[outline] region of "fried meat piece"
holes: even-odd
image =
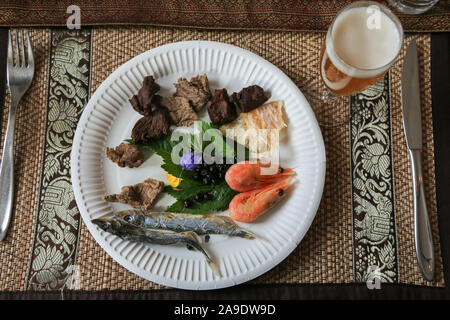
[[[179,78],[177,83],[174,83],[176,90],[175,96],[187,98],[196,112],[200,111],[207,103],[211,97],[211,93],[209,88],[208,79],[205,73],[192,78],[189,82],[184,78]]]
[[[161,108],[157,108],[148,115],[145,116],[138,120],[132,130],[131,137],[133,142],[139,144],[147,144],[152,141],[160,139],[168,133],[169,126],[168,113],[167,109]]]
[[[217,125],[222,125],[231,122],[237,118],[237,113],[234,104],[230,103],[228,94],[226,88],[222,89],[216,90],[215,91],[213,99],[208,102],[207,107],[209,116],[212,122]]]
[[[177,126],[190,126],[194,121],[198,119],[197,114],[191,106],[187,98],[175,96],[176,97],[164,97],[156,96],[155,100],[158,107],[166,108],[168,110],[169,122]]]
[[[144,162],[144,157],[140,149],[136,146],[125,143],[121,143],[120,145],[115,148],[106,148],[106,154],[109,159],[120,167],[127,167],[131,168],[138,167]]]
[[[151,103],[154,96],[159,90],[160,86],[157,84],[152,76],[146,76],[143,81],[143,86],[139,90],[137,95],[135,95],[129,100],[135,111],[145,116],[150,114],[152,109],[151,108]]]
[[[246,113],[262,105],[268,100],[268,96],[265,94],[264,89],[257,85],[253,85],[243,89],[237,93],[236,92],[231,95],[231,102],[243,112]]]
[[[113,194],[104,196],[103,199],[108,202],[118,202],[132,206],[134,208],[145,210],[149,210],[153,205],[158,194],[162,191],[164,187],[164,183],[155,179],[149,178],[144,181],[135,185],[127,186],[122,187],[120,194]]]

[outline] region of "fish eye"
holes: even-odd
[[[124,215],[124,220],[128,222],[131,222],[133,219],[131,215],[126,215],[125,217]]]
[[[111,223],[108,221],[103,221],[103,223],[102,221],[100,225],[99,223],[99,227],[104,230],[106,231],[107,229],[111,227]]]

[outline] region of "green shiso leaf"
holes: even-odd
[[[182,157],[182,149],[186,150],[190,148],[196,153],[212,150],[206,148],[213,148],[214,144],[219,154],[212,154],[215,157],[235,158],[238,148],[245,148],[245,159],[248,160],[250,152],[247,148],[237,144],[234,140],[224,138],[219,131],[217,126],[200,120],[200,134],[185,134],[179,135],[178,139],[172,139],[173,131],[169,132],[165,137],[157,141],[154,141],[147,145],[137,144],[133,143],[131,139],[125,142],[136,145],[144,152],[152,151],[159,155],[163,160],[162,169],[174,176],[182,178],[181,182],[177,188],[172,188],[170,185],[165,187],[163,191],[169,194],[177,200],[166,210],[170,212],[178,212],[196,214],[202,214],[210,212],[227,210],[230,202],[233,198],[238,193],[230,188],[225,181],[217,185],[205,185],[193,179],[193,171],[186,170],[181,167],[179,163],[174,163],[172,159],[172,151],[176,146],[180,151],[179,156]],[[197,202],[193,199],[197,193],[208,193],[213,196],[213,200]],[[188,209],[184,207],[184,200],[190,200],[192,204]],[[187,145],[179,145],[183,143]]]
[[[171,212],[176,212],[196,214],[202,214],[217,211],[222,211],[227,210],[230,202],[238,192],[233,190],[224,182],[217,185],[199,185],[195,187],[185,188],[182,190],[176,190],[169,186],[166,191],[177,200],[177,201],[170,206],[166,211]],[[194,196],[198,193],[208,193],[213,196],[213,200],[198,202],[194,200]],[[188,199],[192,202],[189,208],[184,207],[184,201]],[[183,179],[182,183],[186,181]]]
[[[165,171],[172,175],[176,177],[180,177],[184,179],[192,178],[192,172],[184,169],[178,164],[174,163],[172,160],[172,151],[174,147],[189,140],[186,136],[184,140],[180,135],[179,140],[172,140],[172,132],[169,132],[166,136],[161,139],[157,141],[152,141],[149,145],[137,144],[134,143],[130,140],[126,140],[126,142],[136,145],[143,151],[151,150],[157,154],[163,159],[163,163],[161,166]],[[177,147],[180,151],[180,158],[181,156],[182,147],[181,145]],[[185,150],[189,148],[189,146],[185,146]]]

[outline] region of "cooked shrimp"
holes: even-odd
[[[225,179],[230,188],[240,192],[244,192],[252,190],[259,189],[278,182],[288,177],[297,174],[291,169],[287,168],[283,168],[278,165],[267,163],[267,164],[257,161],[244,161],[232,165],[227,171],[225,175]]]
[[[252,222],[280,201],[286,195],[286,191],[292,184],[293,177],[290,177],[274,185],[267,186],[267,187],[238,194],[232,200],[229,205],[229,216],[234,220],[242,222]]]

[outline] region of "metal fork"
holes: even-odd
[[[0,168],[0,242],[5,238],[12,213],[14,190],[14,130],[17,108],[20,100],[31,84],[34,74],[34,58],[30,38],[28,32],[26,34],[27,48],[25,48],[25,39],[23,30],[21,33],[21,42],[18,38],[18,30],[15,34],[15,42],[14,47],[12,42],[11,31],[9,32],[7,59],[7,80],[11,98],[11,102],[8,117],[8,124],[4,140],[4,144]]]

